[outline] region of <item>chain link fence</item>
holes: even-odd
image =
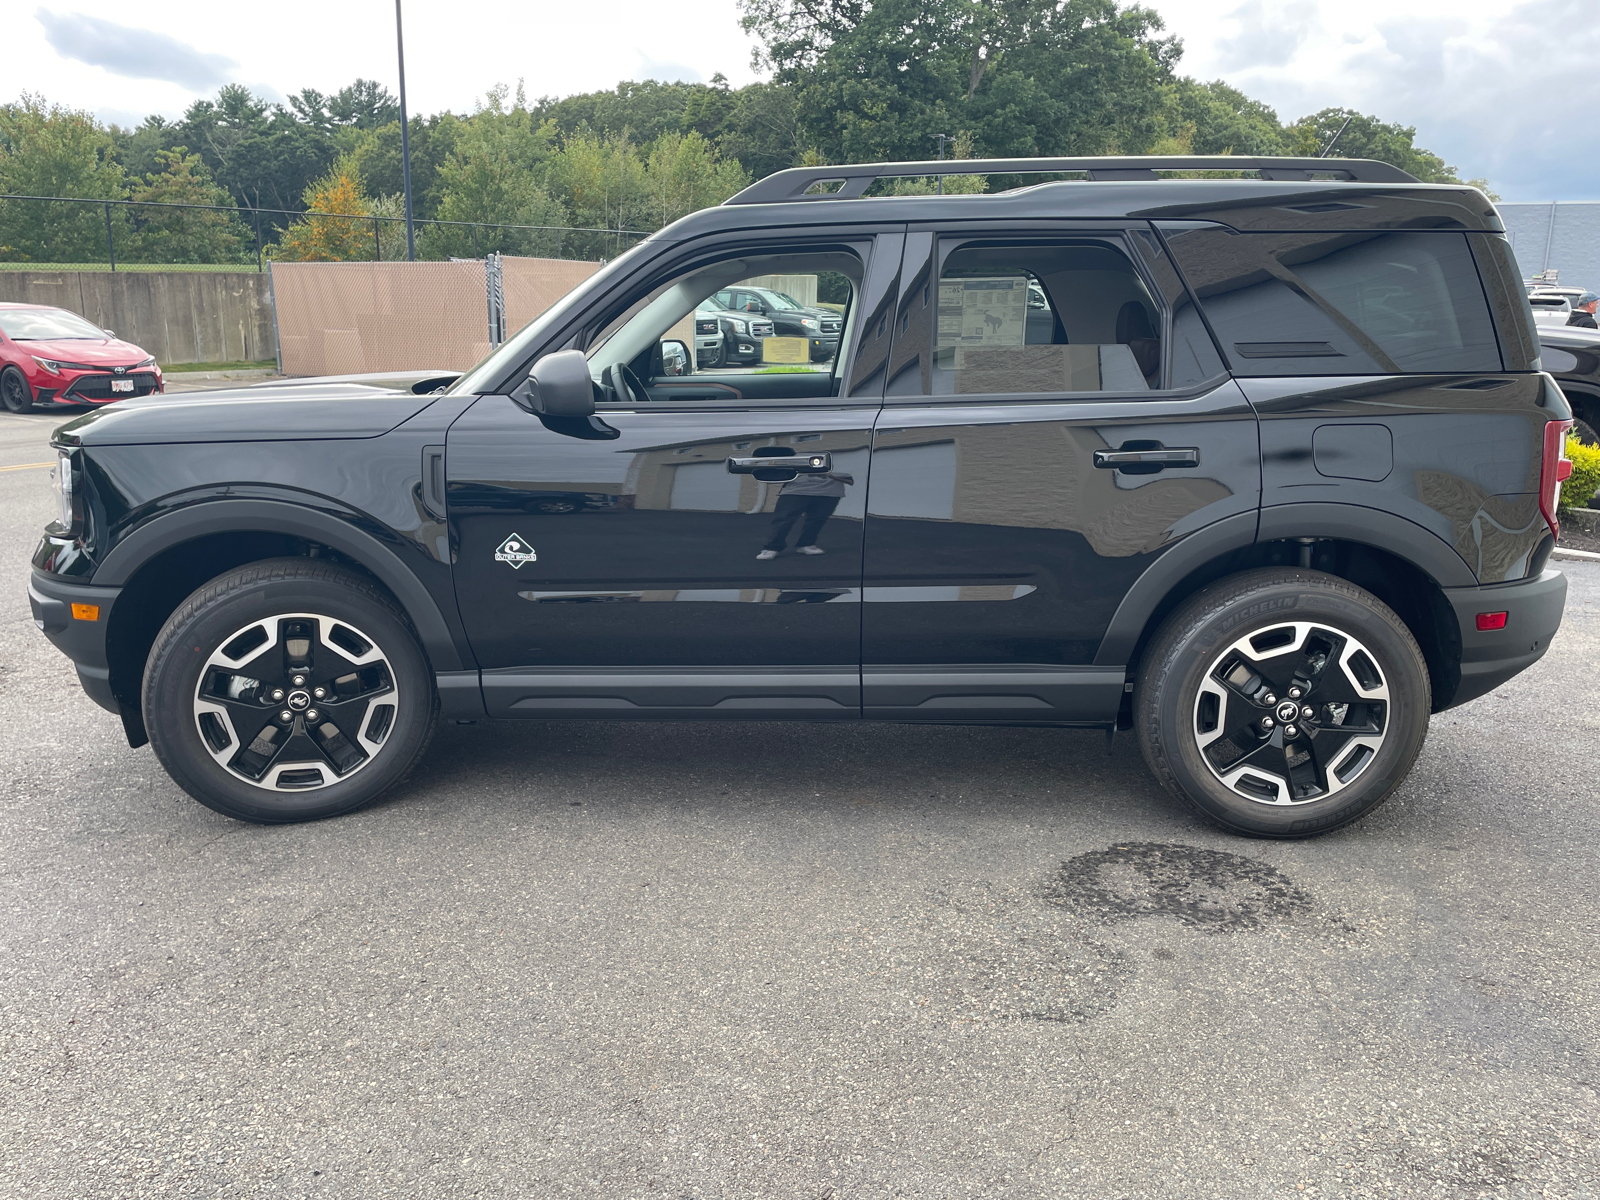
[[[403,262],[408,256],[404,217],[164,202],[5,195],[0,196],[0,269],[180,270],[263,271],[284,249],[285,234],[296,228],[323,261]],[[554,259],[602,261],[616,256],[650,234],[641,230],[436,220],[413,220],[418,260],[439,262],[497,254]]]

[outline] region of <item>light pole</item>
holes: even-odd
[[[414,236],[412,191],[409,156],[408,118],[406,100],[401,0],[395,0],[397,46],[399,65],[399,97],[402,147],[402,163],[406,236],[408,261],[415,261],[415,240]]]
[[[943,161],[946,142],[955,140],[949,136],[941,133],[936,135],[930,135],[938,141],[938,160]],[[941,174],[938,178],[938,194],[942,195],[943,178]]]

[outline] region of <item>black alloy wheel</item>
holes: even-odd
[[[225,815],[260,823],[282,823],[337,815],[368,804],[412,769],[431,736],[437,705],[431,672],[403,613],[373,582],[345,568],[309,559],[281,559],[241,567],[198,589],[168,619],[150,652],[144,681],[143,713],[152,746],[169,775],[196,799]]]
[[[7,366],[0,374],[0,399],[7,411],[20,414],[32,411],[34,407],[34,396],[31,388],[22,372],[14,366]]]
[[[1238,832],[1267,837],[1306,837],[1350,823],[1378,806],[1405,779],[1425,739],[1431,700],[1425,661],[1406,625],[1376,597],[1337,577],[1311,570],[1250,571],[1210,586],[1177,610],[1154,637],[1141,665],[1135,695],[1138,731],[1147,762],[1164,786],[1212,820]]]

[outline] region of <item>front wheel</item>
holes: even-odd
[[[22,372],[15,367],[6,367],[0,374],[0,400],[8,411],[19,414],[32,411],[34,407],[34,397],[31,387]]]
[[[405,616],[372,581],[342,567],[310,559],[280,559],[247,565],[206,584],[181,604],[159,632],[148,658],[143,686],[143,713],[152,748],[172,778],[201,803],[233,818],[260,823],[284,823],[333,816],[367,805],[406,774],[422,755],[434,727],[437,704],[431,671]]]
[[[1326,832],[1355,821],[1381,804],[1408,775],[1425,739],[1431,705],[1428,669],[1416,641],[1396,614],[1373,595],[1335,576],[1309,570],[1270,569],[1242,573],[1204,589],[1173,613],[1160,628],[1143,659],[1135,687],[1136,724],[1146,762],[1165,787],[1210,819],[1236,832],[1262,837],[1297,838]]]

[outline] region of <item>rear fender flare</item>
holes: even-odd
[[[265,531],[298,537],[327,546],[366,569],[387,588],[410,617],[435,671],[458,671],[469,668],[434,597],[392,549],[352,523],[356,516],[342,517],[289,502],[257,499],[220,499],[201,502],[173,510],[141,526],[117,543],[95,572],[91,582],[97,587],[124,587],[141,567],[163,552],[186,541],[220,533]]]
[[[1379,510],[1356,505],[1329,503],[1299,503],[1264,507],[1259,511],[1226,518],[1188,536],[1152,563],[1129,590],[1114,615],[1095,658],[1096,665],[1127,665],[1138,646],[1152,615],[1183,580],[1221,557],[1254,544],[1297,538],[1329,539],[1366,545],[1389,553],[1415,566],[1442,588],[1478,586],[1479,581],[1455,549],[1431,531],[1411,521]]]

